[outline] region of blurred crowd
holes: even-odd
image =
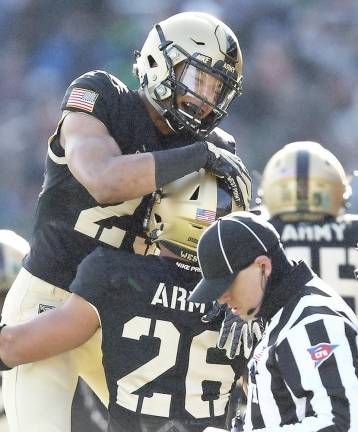
[[[178,12],[196,10],[212,13],[228,24],[238,36],[244,57],[244,93],[235,103],[223,125],[240,143],[240,153],[250,170],[259,174],[272,153],[288,142],[296,140],[318,140],[338,157],[348,173],[357,168],[358,150],[358,2],[354,0],[159,0],[144,1],[134,0],[1,0],[0,17],[0,149],[0,227],[12,229],[29,238],[37,198],[41,185],[48,138],[53,132],[60,115],[60,106],[64,92],[72,80],[88,70],[103,69],[117,76],[131,88],[137,88],[137,83],[132,74],[133,50],[141,48],[146,35],[154,23]]]

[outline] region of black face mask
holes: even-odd
[[[160,48],[165,59],[169,72],[168,77],[161,83],[162,87],[170,89],[172,96],[164,102],[155,89],[156,103],[168,125],[176,132],[187,130],[200,139],[204,139],[219,123],[227,114],[227,109],[234,99],[242,93],[242,78],[239,80],[235,66],[235,60],[237,63],[237,52],[230,51],[225,63],[221,60],[212,65],[205,64],[195,52],[192,56],[181,47],[166,39],[160,24],[155,25],[161,43]],[[173,46],[185,56],[184,67],[177,76],[169,51]],[[205,83],[207,79],[213,85],[212,92],[203,97],[196,93],[201,88],[193,84],[199,76]],[[196,101],[194,104],[189,101],[187,105],[177,106],[177,96],[187,94]],[[210,106],[213,111],[201,120],[201,112],[204,106]],[[230,66],[230,55],[232,55],[233,67],[232,73],[224,69]]]

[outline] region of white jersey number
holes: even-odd
[[[335,289],[343,298],[353,298],[356,310],[355,311],[358,315],[358,282],[354,279],[353,268],[358,268],[358,253],[353,247],[349,248],[339,247],[321,247],[319,250],[319,260],[320,276],[324,281]],[[302,258],[310,267],[312,264],[312,258],[310,246],[298,246],[296,247],[284,247],[290,259],[297,261]],[[352,278],[350,279],[340,277],[340,267],[348,265],[352,267]]]
[[[206,359],[208,349],[216,346],[217,332],[213,331],[205,331],[193,338],[189,352],[189,363],[188,372],[185,379],[186,388],[185,403],[185,409],[196,418],[210,417],[210,404],[212,404],[212,415],[219,416],[224,414],[231,386],[235,378],[234,370],[229,365],[207,364]],[[160,338],[160,349],[158,355],[148,362],[117,381],[118,388],[117,393],[117,404],[137,413],[139,403],[139,396],[134,393],[148,383],[154,380],[167,371],[176,364],[180,338],[180,334],[172,322],[158,320],[154,320],[154,332],[153,337]],[[172,395],[158,392],[149,397],[144,397],[140,411],[142,414],[169,417]],[[122,336],[132,339],[139,340],[141,336],[148,336],[152,322],[151,318],[135,317],[125,323]],[[202,400],[204,381],[212,381],[220,383],[220,398],[211,402]]]
[[[113,217],[131,216],[139,205],[141,201],[141,197],[137,199],[131,200],[117,205],[104,207],[98,206],[81,211],[74,228],[75,230],[92,238],[97,238],[102,242],[117,248],[121,246],[125,233],[125,231],[115,226],[108,228],[101,226],[100,222]]]

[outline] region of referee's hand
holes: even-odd
[[[239,355],[243,355],[246,359],[250,358],[254,349],[259,341],[261,340],[265,325],[262,319],[247,321],[241,319],[238,315],[234,314],[227,305],[224,319],[221,328],[217,344],[218,348],[222,349],[226,349],[226,356],[231,359]]]

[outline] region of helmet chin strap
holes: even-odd
[[[144,92],[146,97],[148,101],[164,120],[170,129],[175,132],[179,131],[169,122],[171,121],[166,117],[167,110],[165,109],[152,98],[149,93],[148,88],[147,86],[144,86]]]
[[[143,89],[146,97],[149,102],[158,113],[163,117],[164,117],[164,112],[165,110],[150,96],[147,85],[145,85]]]

